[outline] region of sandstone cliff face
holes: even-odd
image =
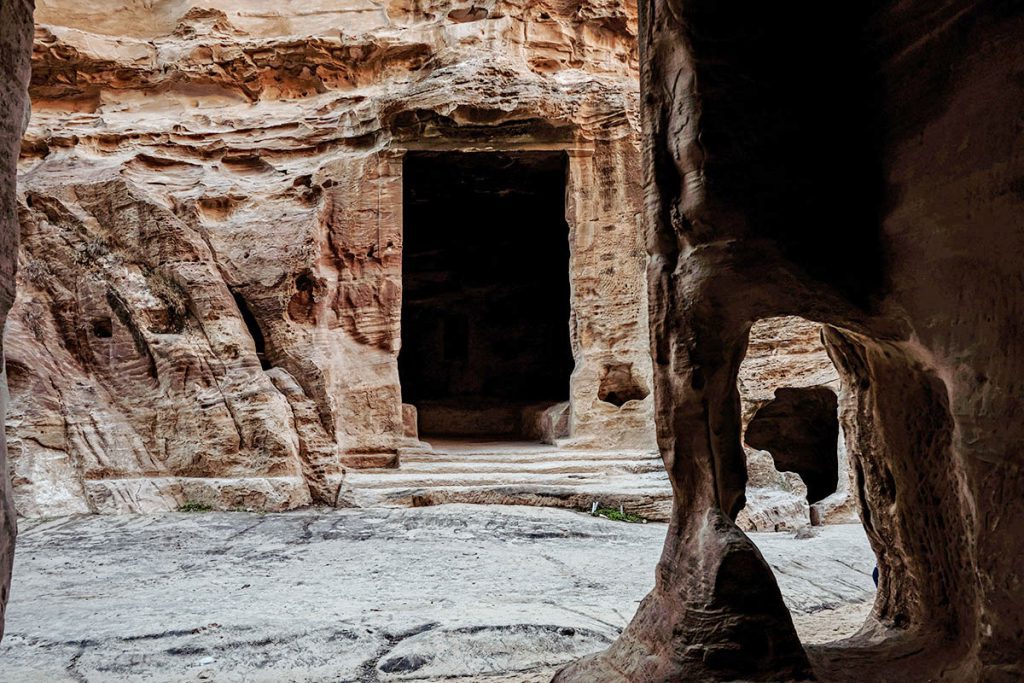
[[[29,77],[29,52],[32,28],[32,4],[30,0],[13,0],[0,5],[0,332],[3,328],[14,297],[18,229],[15,201],[15,192],[18,154],[21,137],[27,124],[29,112],[27,89]],[[16,524],[13,496],[7,472],[5,435],[0,431],[0,639],[4,629],[4,612],[7,602],[13,558]],[[4,344],[0,339],[0,420],[4,417],[7,402],[6,377],[4,370]]]
[[[557,428],[529,424],[525,430],[570,447],[650,447],[653,431],[641,242],[634,6],[629,3],[589,3],[576,7],[507,3],[328,3],[297,12],[263,3],[127,3],[112,13],[106,4],[47,1],[39,6],[33,56],[34,115],[21,162],[22,271],[19,300],[7,332],[14,402],[7,424],[19,512],[26,515],[169,509],[191,500],[219,508],[287,509],[312,503],[336,505],[344,467],[395,465],[401,448],[416,444],[415,406],[404,405],[397,357],[402,337],[405,173],[408,153],[493,150],[568,153],[565,213],[570,232],[571,340],[574,368],[565,404],[526,407],[522,420],[557,414]],[[755,327],[740,381],[746,423],[779,387],[827,384],[837,391],[838,382],[812,323],[783,319]],[[750,483],[744,528],[767,529],[805,524],[809,513],[800,476],[778,472],[769,453],[748,448]],[[419,410],[426,427],[487,425],[483,416]],[[459,189],[435,178],[432,193],[457,203]],[[518,267],[529,274],[529,256]]]
[[[168,509],[190,500],[221,508],[285,509],[312,503],[334,505],[345,466],[393,464],[400,449],[415,440],[405,436],[397,357],[401,343],[403,155],[408,151],[553,150],[569,155],[565,216],[569,227],[573,357],[567,445],[647,447],[653,442],[642,250],[635,6],[624,2],[303,2],[301,11],[268,0],[136,3],[40,1],[32,59],[33,116],[21,158],[19,208],[23,239],[18,296],[6,334],[12,403],[7,424],[19,510],[26,515]],[[609,401],[601,382],[623,367],[631,378],[629,401]]]

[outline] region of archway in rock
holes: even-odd
[[[748,531],[791,530],[810,524],[831,523],[858,523],[856,500],[851,494],[850,469],[839,423],[838,395],[841,389],[840,376],[823,343],[821,325],[797,316],[780,316],[759,320],[752,325],[745,355],[738,372],[738,386],[741,403],[741,437],[746,459],[746,505],[735,520],[741,529]]]
[[[1004,179],[1022,173],[1019,118],[1024,90],[1001,88],[1024,68],[1024,13],[1005,5],[967,2],[939,7],[923,1],[747,7],[740,3],[670,0],[641,3],[649,234],[649,283],[658,439],[676,493],[674,514],[653,589],[614,646],[561,670],[556,681],[775,680],[1019,681],[1024,671],[1020,577],[1024,575],[1024,555],[1015,552],[1024,506],[1019,411],[1024,336],[1018,328],[1022,271],[1024,194],[1010,191]],[[753,323],[779,315],[798,315],[825,324],[825,343],[844,380],[840,409],[867,533],[879,561],[881,580],[871,619],[856,636],[839,644],[804,648],[765,561],[735,523],[746,484],[736,377]]]
[[[570,296],[568,228],[565,217],[566,154],[554,152],[494,153],[449,152],[409,152],[403,164],[404,200],[402,350],[398,361],[404,402],[417,407],[420,433],[427,436],[521,438],[532,431],[528,421],[544,407],[566,401],[574,362],[569,341]]]
[[[744,451],[747,477],[744,508],[736,515],[735,524],[746,533],[752,533],[759,548],[783,538],[793,543],[785,562],[764,554],[803,645],[833,642],[854,634],[866,621],[876,592],[870,575],[877,561],[871,554],[850,553],[850,541],[865,543],[865,532],[860,521],[854,483],[839,421],[838,395],[843,391],[840,374],[824,346],[822,325],[796,316],[762,318],[751,326],[745,356],[739,367],[737,382],[741,409],[740,435]],[[827,594],[840,586],[853,592],[851,601],[837,605]]]

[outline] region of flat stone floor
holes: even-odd
[[[651,587],[666,528],[663,524],[625,524],[570,511],[527,507],[448,505],[427,508],[308,511],[281,514],[211,513],[81,517],[22,522],[6,636],[0,646],[0,681],[5,683],[155,681],[478,681],[516,683],[547,680],[559,664],[605,647],[628,621],[640,600]],[[830,526],[807,540],[789,534],[754,534],[754,538],[773,567],[804,641],[828,641],[855,631],[870,607],[874,560],[860,526]]]

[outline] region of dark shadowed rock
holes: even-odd
[[[1024,631],[1024,556],[1015,550],[1024,527],[1021,390],[1024,379],[1024,335],[1019,324],[1024,296],[1024,193],[1015,190],[1024,171],[1020,113],[1024,107],[1024,13],[1016,3],[960,2],[942,5],[915,0],[864,3],[752,4],[714,0],[653,0],[640,3],[649,237],[649,287],[658,439],[676,490],[676,506],[656,585],[622,635],[607,651],[562,669],[558,681],[785,680],[814,677],[828,681],[1009,681],[1024,678],[1021,636]],[[859,635],[832,645],[802,648],[779,600],[767,565],[745,547],[733,521],[743,506],[746,478],[736,377],[753,323],[785,314],[825,323],[825,344],[842,377],[841,421],[865,525],[882,575],[874,610]]]

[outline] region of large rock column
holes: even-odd
[[[1013,3],[894,1],[874,3],[761,5],[717,0],[647,0],[641,3],[650,303],[659,443],[677,500],[654,589],[613,647],[561,670],[557,681],[791,680],[811,677],[832,681],[1015,681],[1024,676],[1024,556],[1017,549],[1024,524],[1024,424],[1020,419],[1024,373],[1024,191],[1024,132],[1019,113],[1024,110],[1024,10]],[[826,345],[843,378],[841,417],[864,522],[883,575],[872,616],[857,637],[829,646],[801,649],[768,567],[734,524],[745,486],[735,380],[747,333],[754,320],[791,314],[827,324]]]
[[[2,363],[2,330],[14,298],[14,284],[17,255],[16,173],[21,138],[28,121],[28,100],[27,91],[30,75],[30,58],[33,29],[33,0],[4,0],[0,5],[0,363]],[[16,524],[7,466],[4,430],[0,428],[0,639],[3,634],[4,612],[8,596],[16,532]],[[6,375],[0,375],[0,422],[6,411]]]

